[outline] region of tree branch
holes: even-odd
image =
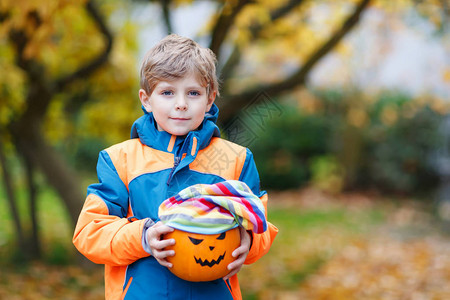
[[[11,14],[10,11],[0,11],[0,24],[4,22],[9,18]]]
[[[346,20],[340,28],[316,51],[311,55],[303,66],[299,68],[299,70],[288,78],[272,84],[262,86],[258,86],[254,88],[237,95],[232,95],[224,96],[228,100],[221,102],[226,104],[219,105],[221,112],[220,118],[223,123],[227,122],[241,109],[251,100],[256,98],[259,93],[263,92],[273,97],[296,87],[304,84],[306,77],[319,60],[329,53],[358,22],[362,13],[367,7],[371,0],[362,0],[355,8],[353,12]]]
[[[283,6],[274,11],[271,15],[271,19],[274,20],[275,20],[286,15],[287,14],[293,9],[299,5],[304,1],[302,0],[292,0],[288,2]]]
[[[248,4],[252,2],[252,0],[239,0],[236,6],[233,7],[231,12],[229,13],[224,9],[222,7],[222,11],[212,31],[211,43],[209,47],[216,55],[218,60],[220,56],[220,48],[224,41],[230,29],[233,24],[234,20],[240,11]]]
[[[171,0],[160,0],[160,4],[162,9],[164,23],[166,27],[167,34],[169,34],[173,33],[173,27],[171,22],[170,9]]]
[[[104,36],[106,40],[105,49],[94,58],[76,71],[71,74],[62,77],[53,82],[48,79],[48,76],[44,76],[46,72],[45,68],[35,60],[26,57],[24,52],[30,40],[24,30],[12,29],[9,34],[9,38],[16,48],[16,64],[26,72],[30,85],[26,99],[27,103],[27,108],[21,118],[20,126],[26,126],[34,118],[39,119],[38,124],[45,114],[54,94],[63,90],[69,84],[75,80],[86,77],[105,63],[112,49],[112,42],[113,38],[102,17],[95,5],[93,1],[88,1],[85,6],[87,11],[94,21],[99,30]],[[34,28],[38,28],[42,23],[39,15],[37,11],[30,11],[27,16],[30,21],[34,24]]]
[[[224,65],[221,71],[221,77],[224,82],[231,76],[232,72],[236,65],[240,62],[241,54],[239,47],[239,45],[235,45],[233,50],[227,61]],[[303,2],[303,0],[292,0],[287,2],[284,6],[280,7],[272,12],[271,11],[270,18],[270,24],[283,17],[292,11],[292,10]],[[259,23],[251,28],[251,37],[253,41],[258,38],[261,32],[264,28]]]
[[[25,54],[25,50],[30,41],[30,38],[24,29],[20,29],[12,28],[9,32],[9,39],[15,48],[15,64],[22,69],[26,74],[29,84],[28,92],[26,98],[26,103],[27,103],[25,112],[21,115],[22,125],[26,127],[34,119],[40,120],[44,115],[50,102],[52,93],[52,87],[46,76],[45,68],[34,59],[32,58],[28,58]],[[37,11],[28,11],[27,18],[32,25],[35,31],[42,23],[40,15]],[[18,120],[12,120],[12,122],[18,122]]]
[[[241,51],[239,45],[235,45],[233,50],[231,54],[229,56],[226,62],[220,70],[220,75],[221,81],[223,81],[226,85],[226,83],[231,76],[234,69],[239,63],[241,59]],[[226,90],[226,86],[223,86],[224,90]]]
[[[441,26],[442,26],[445,32],[450,33],[446,30],[450,31],[450,5],[446,0],[442,0],[440,1],[443,9],[442,10],[442,15],[443,21]]]
[[[271,22],[273,22],[280,18],[284,17],[285,16],[289,13],[296,7],[300,5],[303,1],[304,0],[291,0],[286,3],[286,4],[271,12],[270,17]],[[252,35],[255,38],[260,33],[263,28],[259,23],[252,28],[251,27]]]
[[[93,20],[101,33],[102,33],[105,39],[105,48],[98,55],[74,72],[73,73],[56,80],[56,91],[58,92],[62,90],[69,84],[77,79],[84,78],[88,76],[104,64],[107,60],[109,56],[112,49],[113,41],[113,37],[102,16],[95,5],[93,0],[87,2],[85,6],[86,10]]]

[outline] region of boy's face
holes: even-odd
[[[203,121],[205,113],[210,110],[215,98],[215,94],[210,98],[208,98],[206,87],[201,86],[195,75],[191,73],[174,81],[160,81],[155,87],[150,96],[142,89],[139,92],[139,97],[143,106],[148,112],[152,112],[158,126],[158,130],[167,132],[173,135],[180,136],[187,135],[191,130],[196,130]]]

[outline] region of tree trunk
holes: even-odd
[[[45,64],[35,58],[31,58],[26,55],[25,51],[37,29],[43,24],[39,11],[35,10],[29,11],[27,15],[29,21],[26,27],[14,26],[8,32],[9,39],[15,50],[16,65],[24,71],[28,82],[28,93],[26,97],[26,109],[22,114],[11,120],[8,127],[17,150],[23,156],[26,165],[33,169],[39,169],[44,175],[48,182],[58,193],[67,209],[72,225],[76,224],[84,197],[79,180],[70,166],[48,142],[42,132],[41,126],[54,95],[62,92],[71,84],[77,80],[83,80],[106,63],[112,50],[113,37],[102,15],[96,6],[93,0],[88,0],[85,4],[86,11],[94,23],[100,34],[104,39],[104,47],[97,55],[81,64],[79,68],[68,74],[63,75],[56,79],[52,79]],[[35,210],[35,204],[32,177],[30,183],[30,208]],[[0,22],[8,18],[8,15],[0,15]]]
[[[28,200],[29,210],[31,218],[31,238],[27,241],[29,247],[28,251],[32,259],[40,259],[42,254],[41,249],[41,244],[39,230],[39,226],[37,210],[37,190],[36,185],[34,181],[34,168],[32,164],[27,157],[23,156],[26,174],[26,178],[28,189]]]
[[[7,197],[8,204],[12,215],[12,220],[14,225],[15,231],[15,235],[17,239],[18,247],[19,251],[25,251],[26,247],[24,246],[26,245],[25,238],[20,218],[16,203],[17,203],[14,189],[11,177],[12,176],[10,172],[9,166],[7,162],[5,153],[3,151],[3,144],[0,144],[0,162],[2,169],[2,173],[3,181]]]
[[[65,162],[63,158],[46,142],[40,130],[36,127],[28,128],[25,131],[22,126],[14,128],[16,146],[20,149],[21,153],[30,161],[32,165],[40,169],[51,186],[57,191],[68,211],[72,226],[75,226],[84,199],[84,195],[81,191],[81,185],[79,180],[75,174]]]

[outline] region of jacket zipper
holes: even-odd
[[[169,177],[167,181],[167,185],[169,185],[173,175],[176,168],[179,164],[181,160],[180,157],[175,157],[174,161],[174,165],[169,175]]]

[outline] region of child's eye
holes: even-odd
[[[173,92],[171,91],[164,91],[160,94],[162,95],[167,96],[173,95]]]
[[[200,92],[198,91],[189,91],[189,93],[187,93],[191,96],[200,96]]]

